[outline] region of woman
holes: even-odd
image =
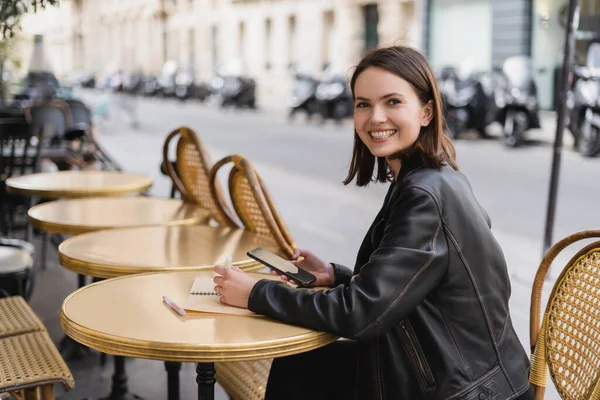
[[[248,309],[281,321],[331,333],[346,338],[322,349],[274,360],[267,388],[267,399],[477,399],[502,400],[532,398],[528,381],[529,362],[513,328],[508,309],[510,284],[503,252],[491,232],[489,218],[474,197],[467,179],[457,169],[453,145],[443,133],[442,105],[434,77],[426,60],[418,51],[405,47],[391,47],[372,51],[363,58],[354,71],[351,82],[354,99],[354,151],[346,185],[355,179],[360,187],[373,181],[392,182],[382,208],[366,235],[358,254],[354,272],[335,264],[328,264],[306,250],[296,250],[294,263],[317,276],[316,286],[330,286],[327,290],[295,288],[281,282],[265,280],[257,281],[239,270],[216,267],[215,287],[224,303]]]

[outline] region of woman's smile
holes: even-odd
[[[397,131],[397,129],[389,129],[387,130],[374,130],[368,131],[369,134],[374,142],[379,143],[384,142],[389,138],[394,135]]]

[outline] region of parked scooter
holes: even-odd
[[[178,70],[175,75],[175,92],[174,90],[175,97],[182,101],[186,100],[194,95],[194,80],[193,76],[190,72],[182,70]]]
[[[481,137],[486,136],[485,128],[492,122],[496,112],[493,100],[493,90],[486,91],[482,82],[482,76],[473,74],[472,61],[468,59],[463,62],[458,70],[452,67],[444,68],[438,80],[440,93],[443,101],[448,136],[457,139],[466,131],[470,129],[475,129]]]
[[[575,139],[576,147],[581,154],[587,157],[592,157],[600,153],[600,43],[592,43],[588,49],[587,67],[575,67],[574,72],[576,78],[573,89],[569,94],[568,100],[569,114],[569,127]]]
[[[328,67],[324,74],[324,79],[317,85],[315,96],[318,102],[318,110],[324,121],[329,118],[333,119],[339,124],[342,119],[353,115],[353,98],[349,87],[343,74],[337,72],[332,67]]]
[[[500,110],[498,114],[497,120],[503,127],[505,144],[510,147],[515,147],[521,145],[525,138],[525,134],[528,129],[540,128],[538,99],[537,98],[537,88],[533,79],[531,60],[528,56],[515,56],[506,59],[503,65],[503,71],[504,79],[502,85],[502,90],[497,93],[496,102]]]
[[[146,97],[153,97],[159,95],[162,89],[159,83],[157,75],[149,75],[143,79],[141,91],[141,94]]]
[[[247,107],[252,109],[256,108],[256,99],[255,95],[256,85],[255,81],[251,78],[245,77],[238,75],[231,75],[219,76],[221,75],[214,77],[211,87],[211,91],[216,97],[221,107],[233,106],[239,108]]]
[[[318,113],[319,109],[318,102],[316,96],[317,87],[319,83],[308,71],[297,69],[294,75],[294,82],[292,90],[292,95],[289,103],[290,105],[289,119],[292,120],[298,111],[304,111],[307,115],[308,119],[310,120],[314,114]]]

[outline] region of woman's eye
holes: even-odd
[[[394,105],[402,103],[399,101],[401,100],[395,99],[390,99],[389,102],[390,105]]]
[[[361,102],[357,103],[355,107],[358,108],[363,108],[368,107],[368,103],[364,102]]]

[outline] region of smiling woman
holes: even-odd
[[[418,152],[428,166],[439,167],[445,163],[456,169],[454,145],[443,131],[442,103],[434,76],[425,58],[416,50],[406,47],[390,47],[369,53],[357,66],[352,77],[350,84],[354,96],[355,108],[354,116],[355,132],[353,156],[349,173],[344,183],[348,184],[356,177],[358,186],[364,186],[373,181],[389,182],[399,171],[402,158],[406,158]],[[377,170],[375,175],[375,161],[377,161]]]
[[[424,56],[414,49],[402,47],[376,49],[365,56],[355,69],[351,82],[354,99],[354,150],[346,184],[355,180],[360,187],[375,182],[391,183],[381,209],[366,234],[358,253],[353,271],[339,265],[326,262],[308,250],[295,249],[291,262],[317,277],[314,286],[327,286],[326,290],[299,288],[272,280],[256,280],[240,270],[217,267],[215,281],[223,302],[286,322],[350,338],[304,354],[274,359],[268,381],[265,399],[404,399],[419,400],[466,399],[523,400],[532,398],[528,380],[529,360],[513,328],[509,310],[510,284],[503,253],[492,233],[489,217],[475,198],[467,179],[456,167],[454,147],[442,131],[443,121],[440,97],[432,72]]]

